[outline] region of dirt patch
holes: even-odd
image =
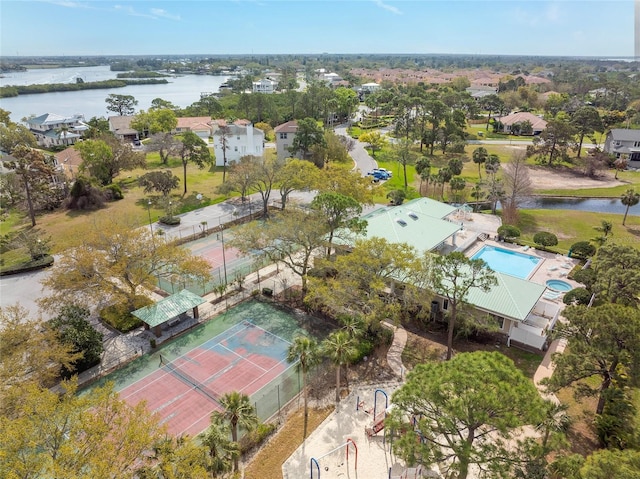
[[[410,370],[418,364],[430,361],[442,360],[446,359],[447,343],[446,328],[444,324],[430,323],[426,331],[423,325],[412,324],[406,326],[408,335],[407,344],[402,356],[403,363],[406,369]],[[543,358],[543,354],[536,352],[529,352],[513,347],[507,347],[505,337],[496,333],[482,333],[468,339],[454,339],[453,348],[454,355],[463,352],[486,351],[499,351],[511,359],[514,363],[527,377],[532,379]]]
[[[543,189],[565,189],[569,190],[574,189],[597,188],[609,188],[624,184],[624,182],[615,179],[612,175],[605,173],[595,178],[591,178],[573,170],[566,168],[559,168],[537,167],[529,166],[529,174],[534,189],[538,190]]]
[[[567,435],[570,445],[571,452],[580,454],[586,457],[600,447],[594,427],[595,412],[597,404],[597,398],[593,397],[588,397],[582,398],[579,402],[574,398],[574,388],[564,388],[557,393],[557,397],[563,404],[567,404],[569,408],[567,412],[572,419],[572,423]]]
[[[304,419],[303,409],[299,409],[288,416],[282,427],[271,439],[253,458],[247,467],[244,474],[245,479],[251,479],[274,478],[282,476],[282,464],[303,442],[302,434]],[[312,432],[334,411],[333,406],[319,409],[309,408],[308,431]]]

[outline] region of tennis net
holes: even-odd
[[[185,383],[201,393],[217,404],[220,405],[219,399],[209,392],[205,385],[197,381],[189,375],[184,372],[183,370],[179,369],[174,365],[164,359],[164,357],[160,356],[160,361],[161,365]]]

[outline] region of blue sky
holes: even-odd
[[[91,0],[0,0],[0,54],[9,56],[22,55],[232,54],[307,53],[413,53],[572,56],[632,56],[634,36],[634,0],[420,0],[404,1],[382,0],[189,0],[180,1],[146,0],[127,1]]]

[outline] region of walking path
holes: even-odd
[[[392,343],[387,354],[387,362],[389,366],[399,379],[403,381],[405,374],[405,369],[402,360],[402,356],[407,340],[407,331],[401,326],[396,326],[385,320],[382,325],[392,330],[394,334]]]

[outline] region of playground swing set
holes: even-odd
[[[354,451],[354,470],[357,471],[358,452],[356,444],[352,439],[348,438],[346,442],[322,455],[316,458],[313,456],[310,460],[310,478],[313,479],[315,478],[320,479],[322,470],[329,473],[332,464],[337,468],[340,468],[346,465],[347,471],[349,467],[349,450],[351,446]],[[334,461],[330,460],[329,456],[333,456]],[[317,476],[313,474],[317,470]]]

